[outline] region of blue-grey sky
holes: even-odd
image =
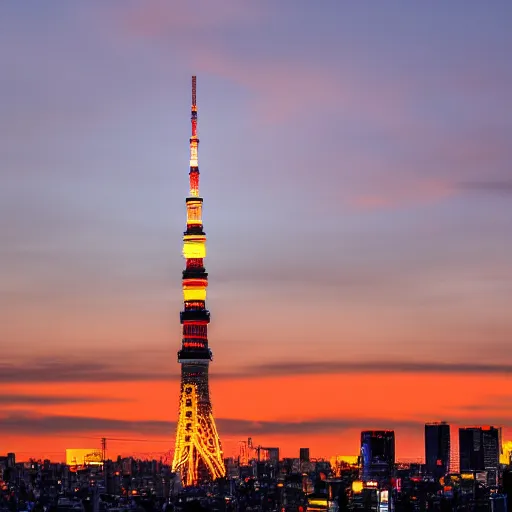
[[[218,371],[276,361],[386,361],[510,364],[512,276],[512,63],[512,4],[506,1],[413,3],[399,0],[377,3],[291,0],[242,3],[235,0],[127,2],[2,2],[0,6],[0,271],[0,334],[6,362],[53,358],[89,362],[103,353],[132,369],[141,356],[162,371],[175,372],[174,354],[180,343],[181,236],[185,225],[191,74],[198,76],[201,191],[205,199],[204,222],[208,238],[210,340]]]

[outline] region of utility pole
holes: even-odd
[[[104,436],[103,438],[102,436],[101,441],[102,462],[103,472],[104,484],[105,492],[108,492],[108,470],[106,466],[106,452],[107,440]],[[98,506],[99,508],[99,503]]]
[[[104,437],[101,438],[101,442],[102,460],[103,466],[105,465],[106,455],[106,453],[107,439]]]

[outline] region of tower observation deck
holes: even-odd
[[[203,230],[202,215],[203,200],[199,195],[199,182],[197,120],[196,87],[196,77],[192,76],[192,91],[190,153],[189,194],[186,200],[187,226],[183,236],[183,255],[186,261],[186,267],[183,273],[182,283],[184,307],[180,315],[182,327],[182,342],[181,349],[178,353],[178,361],[181,365],[181,380],[179,414],[177,426],[175,449],[172,467],[173,471],[179,472],[184,485],[195,485],[203,481],[216,479],[226,475],[222,450],[213,415],[209,391],[208,372],[212,354],[208,345],[207,328],[210,321],[210,314],[206,307],[206,290],[208,283],[208,275],[204,267],[204,259],[206,255],[206,236]]]

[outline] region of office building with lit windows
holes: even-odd
[[[394,431],[388,430],[373,430],[371,431],[365,431],[361,432],[361,477],[363,481],[374,480],[382,480],[389,479],[393,474],[395,462],[395,435]]]
[[[460,472],[487,472],[487,484],[493,486],[497,484],[499,465],[500,447],[501,429],[491,426],[484,427],[467,427],[459,429]]]
[[[426,469],[429,474],[439,478],[449,472],[450,463],[450,425],[444,422],[437,423],[429,423],[425,424],[425,459]]]

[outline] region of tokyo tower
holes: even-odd
[[[178,355],[178,361],[181,365],[181,383],[179,413],[172,470],[180,473],[183,484],[189,486],[207,480],[213,480],[225,476],[226,471],[223,459],[223,454],[213,415],[209,392],[208,373],[212,353],[208,346],[207,327],[210,320],[210,314],[205,305],[208,281],[203,262],[206,255],[206,236],[203,230],[202,217],[203,198],[199,197],[198,139],[197,131],[196,77],[192,76],[192,101],[191,114],[192,134],[190,140],[190,170],[189,174],[190,188],[189,197],[186,198],[187,218],[187,227],[183,237],[183,255],[186,260],[186,268],[183,272],[182,286],[184,301],[184,308],[180,315],[182,330],[182,345]]]

